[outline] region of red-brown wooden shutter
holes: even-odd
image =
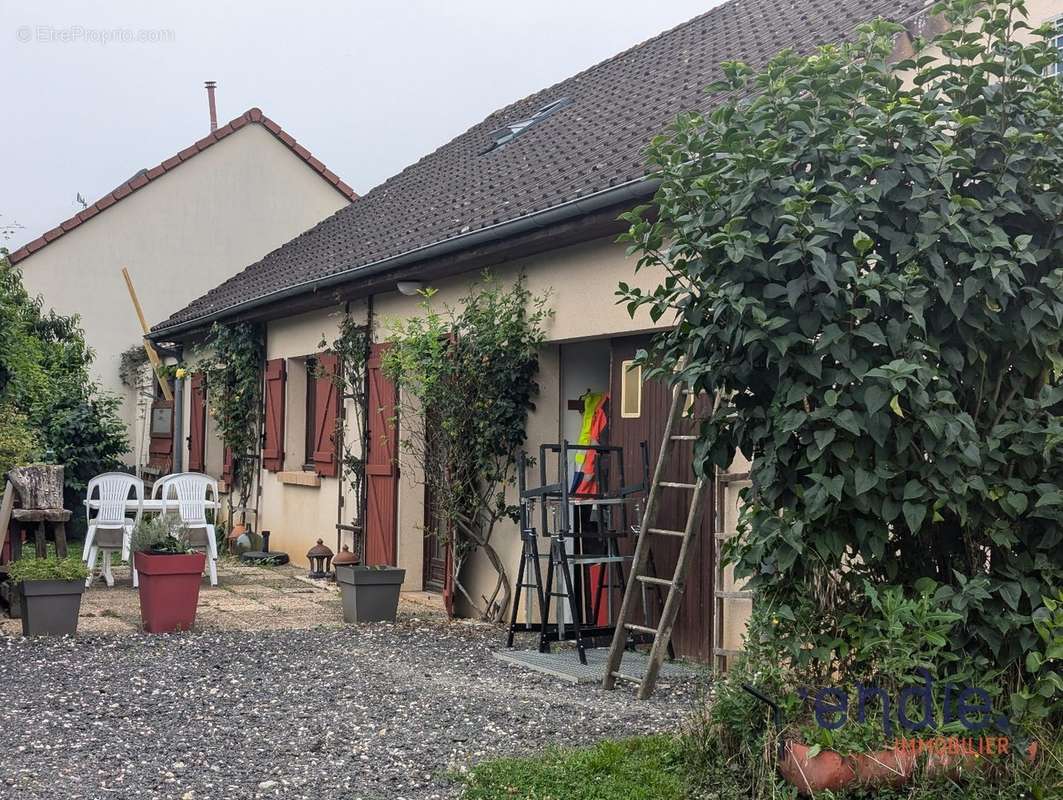
[[[233,453],[231,448],[227,446],[224,449],[222,479],[231,486],[234,480],[235,476]]]
[[[263,467],[270,471],[280,471],[283,467],[284,452],[283,448],[284,436],[284,412],[286,371],[284,359],[274,359],[266,362],[265,377],[265,402],[264,439],[262,451]]]
[[[321,353],[316,356],[318,371],[317,383],[315,389],[313,465],[316,473],[323,477],[335,477],[338,471],[337,460],[336,424],[340,406],[339,387],[334,379],[338,368],[338,357],[331,353]]]
[[[188,470],[196,472],[203,472],[205,468],[206,391],[205,377],[203,373],[197,372],[191,376],[189,397],[190,405],[190,417],[188,441]]]
[[[367,495],[364,563],[368,565],[397,565],[397,508],[399,473],[397,460],[398,446],[398,432],[396,416],[397,392],[395,385],[382,370],[381,358],[388,344],[373,344],[367,364],[368,404],[367,454],[365,467]]]

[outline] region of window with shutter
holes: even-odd
[[[321,353],[316,356],[316,377],[311,381],[314,385],[312,391],[308,391],[308,400],[312,395],[314,411],[312,419],[308,416],[307,427],[312,433],[314,444],[312,459],[315,472],[322,477],[335,477],[338,473],[338,449],[336,440],[337,422],[340,406],[339,387],[335,379],[338,366],[338,357],[331,353]]]
[[[286,372],[284,359],[274,359],[266,362],[265,377],[265,396],[264,439],[262,451],[262,464],[265,469],[275,472],[283,469],[284,449],[284,426],[285,380]]]

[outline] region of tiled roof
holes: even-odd
[[[816,45],[844,39],[861,23],[879,16],[901,21],[924,9],[926,0],[733,0],[572,77],[491,114],[480,123],[207,293],[154,329],[160,331],[209,317],[224,317],[226,311],[353,269],[349,279],[356,280],[359,268],[572,201],[645,176],[644,146],[683,110],[704,109],[713,103],[703,87],[721,77],[719,63],[740,58],[756,67],[787,46],[807,51]],[[531,117],[539,109],[564,97],[571,101],[503,146],[487,153],[499,128]]]
[[[358,197],[354,190],[329,169],[276,123],[255,107],[249,110],[153,168],[142,170],[91,205],[46,233],[10,254],[9,259],[12,264],[17,263],[159,177],[171,171],[222,139],[249,124],[260,124],[289,149],[318,173],[349,201]]]

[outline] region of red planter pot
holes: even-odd
[[[206,556],[202,553],[195,553],[176,555],[156,555],[137,551],[134,555],[134,563],[139,575],[139,594],[144,631],[154,633],[162,633],[191,629],[195,619],[199,593]]]
[[[929,752],[924,754],[893,748],[866,754],[843,755],[827,749],[809,758],[810,747],[802,743],[788,741],[784,758],[779,764],[779,772],[786,781],[797,788],[800,794],[814,797],[820,792],[841,790],[855,785],[872,786],[900,785],[905,783],[916,773],[921,761],[925,761],[925,770],[930,774],[958,775],[961,767],[972,768],[985,761],[983,756]],[[1033,741],[1026,752],[1027,760],[1032,763],[1037,758],[1038,744]]]

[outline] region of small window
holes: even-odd
[[[308,470],[314,470],[314,455],[317,438],[316,420],[317,386],[316,374],[317,361],[311,357],[306,359],[305,438],[303,469]]]
[[[622,372],[621,379],[621,418],[640,418],[641,411],[642,367],[632,360],[622,361],[621,368]]]
[[[173,419],[173,410],[172,405],[161,406],[157,404],[152,410],[151,417],[151,435],[158,436],[168,436],[172,433]]]

